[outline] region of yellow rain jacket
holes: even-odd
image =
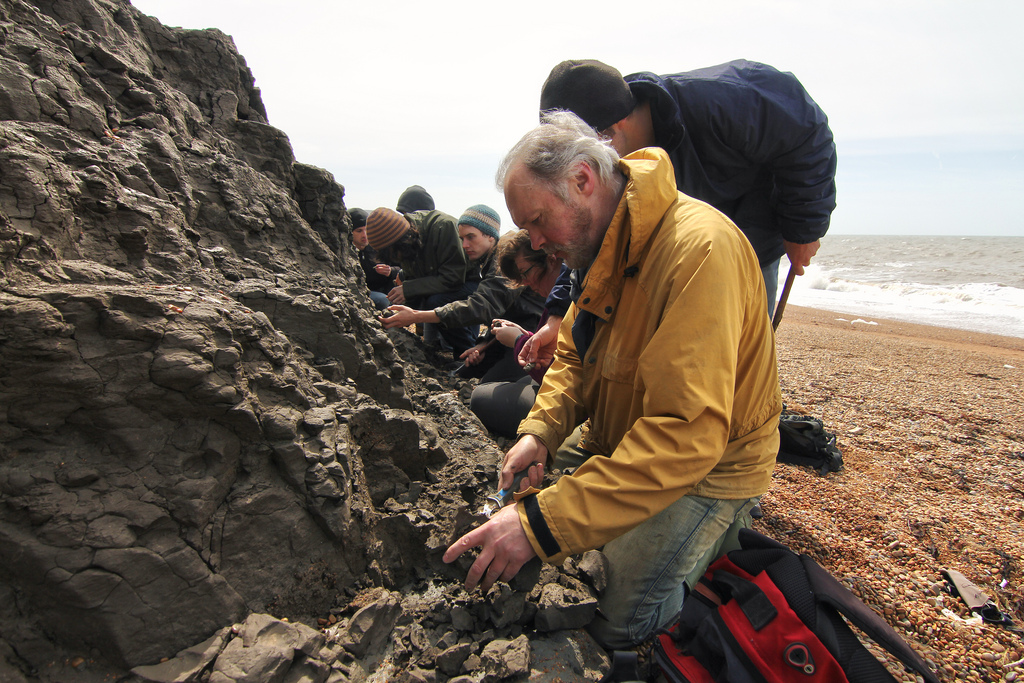
[[[747,239],[729,219],[705,203],[677,192],[671,163],[663,149],[647,148],[626,156],[619,165],[628,178],[625,191],[578,298],[560,327],[554,362],[546,373],[535,404],[518,431],[540,437],[552,455],[576,425],[591,417],[591,427],[580,446],[597,454],[549,488],[521,500],[517,511],[532,545],[543,560],[559,563],[567,556],[602,546],[689,494],[722,499],[750,498],[767,491],[779,446],[778,423],[781,405],[773,330],[766,310],[766,294],[757,258]],[[598,316],[593,339],[582,358],[578,355],[571,328],[581,309]]]

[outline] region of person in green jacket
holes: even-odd
[[[544,302],[526,288],[514,286],[498,272],[496,265],[496,248],[500,232],[500,216],[490,207],[481,204],[469,207],[458,220],[458,231],[463,249],[470,262],[465,289],[470,292],[466,297],[431,309],[421,310],[401,305],[390,305],[391,316],[382,319],[385,328],[404,327],[419,323],[425,324],[438,323],[441,328],[466,327],[472,331],[479,330],[479,325],[490,325],[493,319],[503,317],[525,326],[536,325]],[[525,374],[503,347],[490,343],[491,337],[455,356],[466,362],[459,376],[481,376],[492,370],[496,364],[501,363],[494,381],[511,381]]]
[[[455,218],[441,211],[418,211],[402,215],[393,210],[381,207],[371,212],[367,219],[366,230],[369,243],[378,253],[382,261],[398,265],[401,269],[397,285],[386,295],[391,305],[407,305],[413,308],[433,309],[466,297],[470,291],[466,286],[468,260],[462,248]],[[474,345],[476,335],[466,327],[441,327],[440,332],[457,356]]]

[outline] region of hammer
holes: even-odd
[[[777,330],[782,318],[783,313],[796,275],[795,266],[791,265],[778,303],[773,316],[772,323],[773,331]]]

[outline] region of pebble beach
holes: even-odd
[[[846,468],[822,477],[809,468],[778,464],[770,490],[761,503],[766,516],[754,526],[798,551],[809,554],[886,619],[935,669],[942,681],[1024,681],[1024,634],[982,622],[959,599],[943,591],[942,569],[958,570],[982,589],[1019,628],[1024,626],[1024,339],[846,315],[790,305],[776,333],[783,401],[789,411],[818,417],[837,437]],[[916,680],[891,662],[890,669],[899,680]]]

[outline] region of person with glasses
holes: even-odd
[[[770,485],[779,447],[779,417],[782,407],[774,340],[758,259],[748,240],[731,220],[707,204],[677,191],[670,155],[657,146],[638,150],[621,159],[607,139],[570,112],[550,113],[507,154],[497,173],[511,217],[536,247],[563,259],[572,270],[572,303],[559,330],[553,361],[545,374],[532,409],[518,427],[518,440],[506,453],[498,488],[511,487],[517,473],[525,473],[513,501],[449,546],[442,559],[449,564],[473,548],[480,548],[466,574],[465,590],[489,590],[497,580],[508,582],[534,557],[559,567],[569,556],[600,548],[607,563],[607,583],[588,631],[605,649],[625,649],[642,642],[676,617],[687,591],[720,553],[734,547],[740,529],[750,525],[750,512]],[[573,472],[544,481],[564,440],[586,419],[590,423],[577,447],[589,455]]]
[[[516,285],[527,287],[540,296],[545,297],[545,305],[537,329],[557,329],[570,304],[568,270],[559,257],[532,248],[527,231],[519,231],[503,235],[498,246],[498,264],[503,275]],[[490,431],[508,438],[514,437],[519,424],[533,405],[537,389],[552,358],[548,357],[529,364],[528,374],[513,381],[481,381],[473,390],[469,407]],[[494,319],[491,324],[491,331],[497,343],[512,350],[512,356],[522,365],[527,365],[522,359],[521,350],[534,333],[526,330],[523,326],[505,319]]]

